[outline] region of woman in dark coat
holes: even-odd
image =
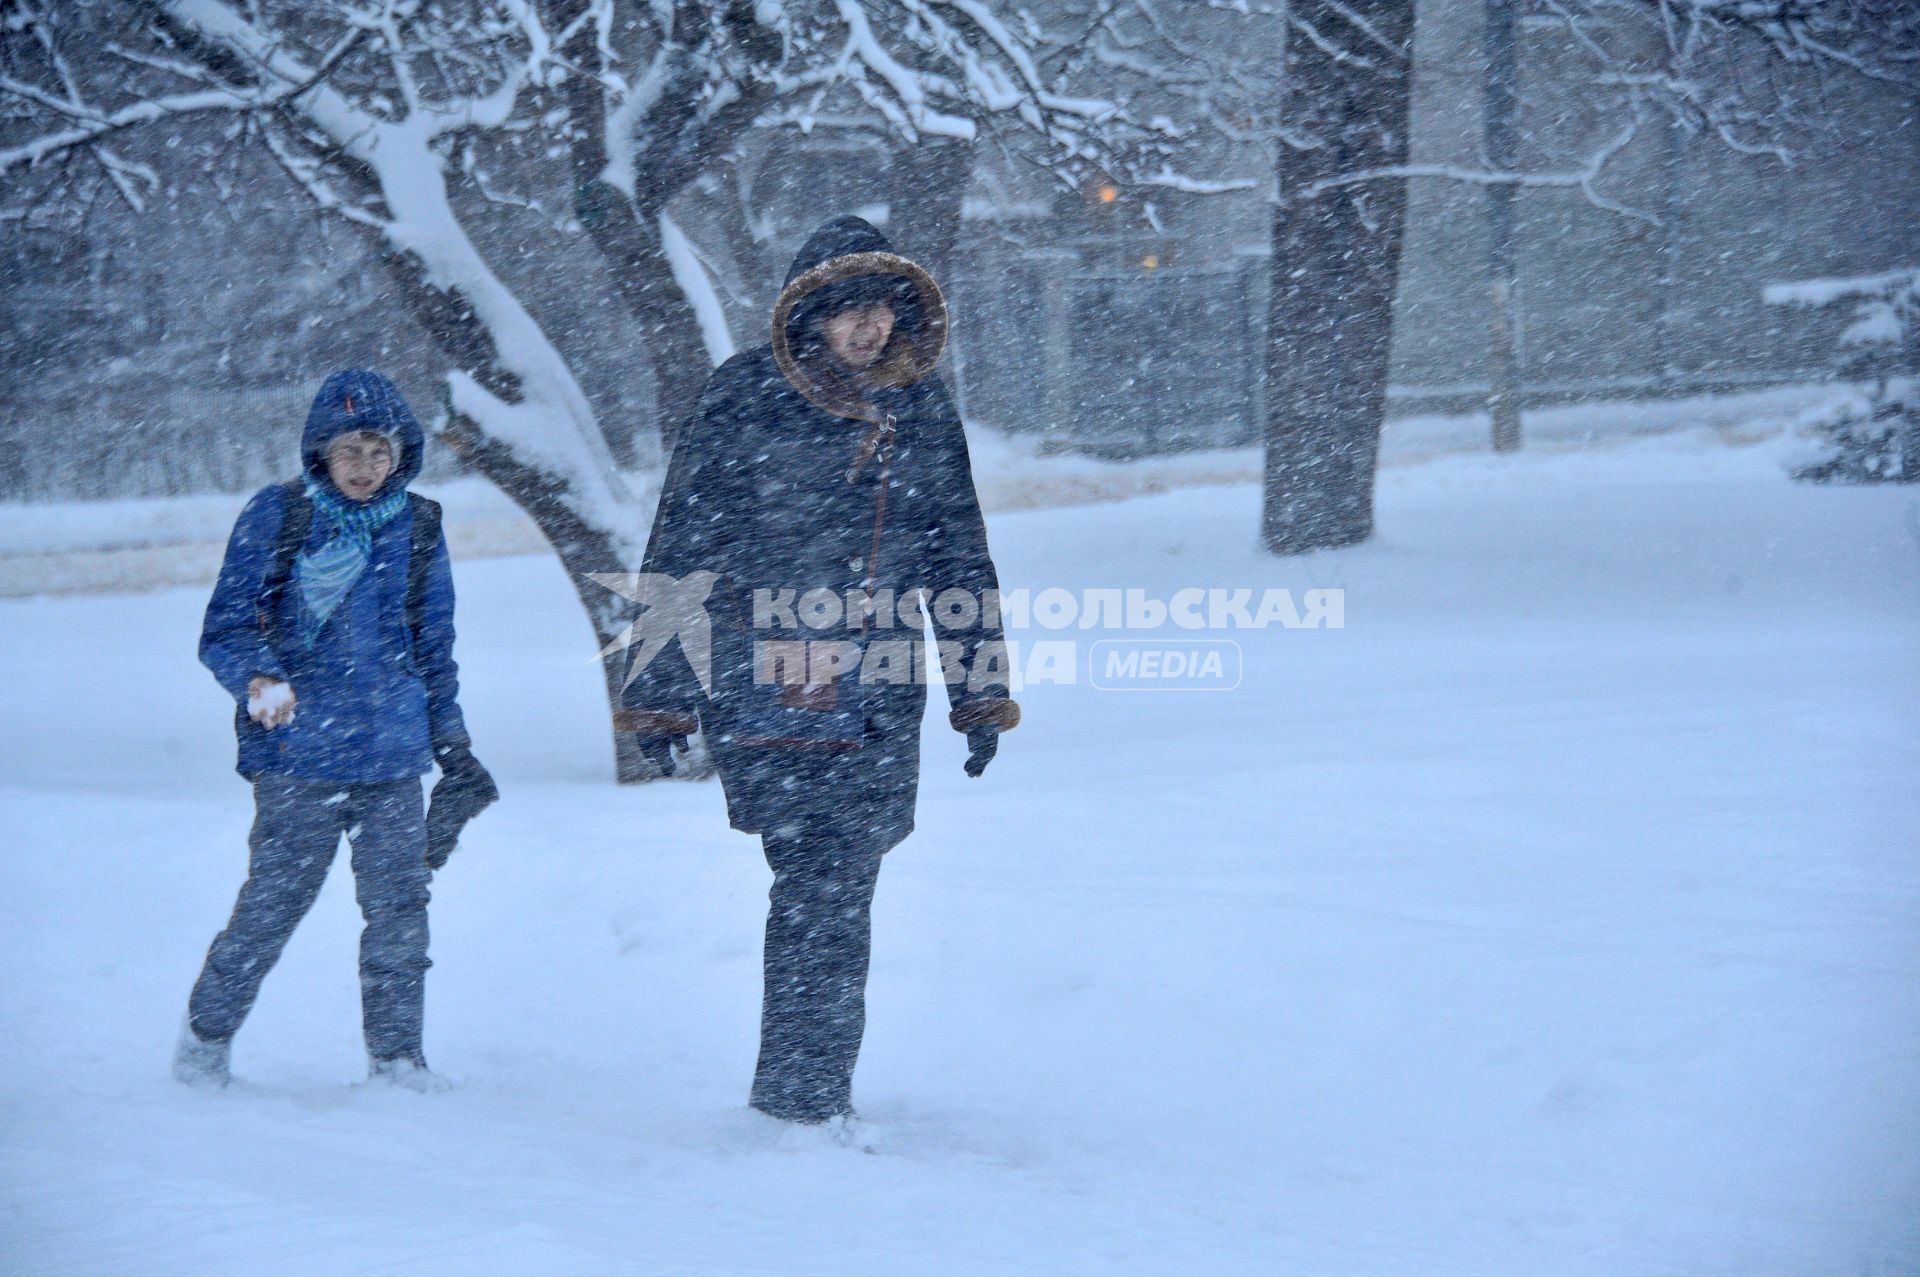
[[[817,1123],[851,1113],[850,1082],[863,1031],[871,901],[882,855],[912,832],[927,681],[947,683],[952,727],[969,735],[968,774],[978,776],[1017,717],[997,610],[997,587],[960,422],[944,384],[932,372],[946,340],[947,308],[935,282],[861,218],[841,217],[819,228],[800,251],[774,310],[772,343],[736,355],[714,372],[673,451],[643,569],[682,581],[710,572],[703,642],[672,644],[629,676],[623,722],[662,771],[684,738],[704,727],[735,829],[760,835],[774,876],[766,938],[762,1037],[751,1105],[778,1118]],[[926,609],[933,608],[941,660],[923,660]]]

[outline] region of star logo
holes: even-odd
[[[617,651],[628,651],[632,654],[623,690],[676,638],[702,690],[711,695],[711,622],[705,605],[719,573],[702,569],[679,579],[662,573],[589,573],[590,580],[640,606],[638,616],[599,653],[603,658]]]

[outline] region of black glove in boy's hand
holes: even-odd
[[[457,844],[459,829],[441,813],[430,807],[427,823],[427,833],[426,864],[431,871],[439,871],[445,866]]]
[[[426,860],[430,869],[438,870],[446,864],[466,823],[501,796],[492,777],[467,746],[443,746],[435,752],[442,774],[432,790],[426,820],[427,843]]]
[[[499,791],[490,774],[475,756],[468,745],[443,746],[436,753],[436,760],[443,774],[441,783],[436,786],[436,793],[451,781],[453,788],[472,791],[485,795],[481,807],[498,799]]]

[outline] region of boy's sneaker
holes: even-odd
[[[231,1039],[211,1040],[200,1038],[192,1028],[190,1022],[184,1022],[172,1061],[172,1076],[179,1083],[194,1087],[214,1089],[224,1088],[232,1082],[230,1067]]]
[[[834,1143],[842,1147],[873,1154],[878,1152],[882,1131],[851,1112],[828,1118],[824,1125],[825,1130]]]
[[[454,1090],[454,1082],[428,1069],[423,1061],[404,1057],[382,1060],[370,1059],[369,1083],[388,1085],[422,1094],[439,1094]]]

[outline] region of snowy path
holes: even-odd
[[[755,1032],[764,869],[753,841],[725,830],[715,786],[612,787],[586,628],[554,563],[533,556],[461,563],[461,645],[470,722],[509,799],[479,822],[436,888],[428,1050],[464,1088],[432,1098],[357,1089],[356,914],[343,865],[273,977],[235,1052],[249,1089],[211,1097],[173,1087],[164,1064],[189,982],[242,874],[247,816],[222,695],[192,658],[203,591],[0,603],[6,852],[1,861],[0,1270],[25,1273],[1271,1274],[1362,1275],[1912,1274],[1920,1263],[1920,503],[1912,492],[1796,488],[1767,453],[1688,434],[1581,456],[1441,460],[1385,473],[1375,543],[1287,563],[1254,552],[1255,490],[1198,488],[1119,504],[998,516],[990,529],[1008,586],[1345,586],[1346,629],[1245,634],[1246,680],[1234,695],[1123,696],[1077,686],[1027,689],[1027,720],[982,782],[963,780],[959,739],[930,725],[919,830],[881,876],[869,1037],[855,1096],[884,1134],[878,1157],[770,1134],[742,1109]]]

